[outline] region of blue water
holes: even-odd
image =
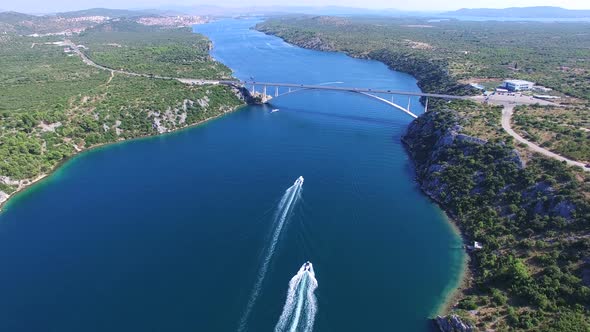
[[[273,222],[281,197],[300,175],[306,177],[299,198],[280,235],[247,324],[247,331],[273,331],[283,310],[290,279],[306,260],[313,262],[318,286],[314,331],[430,331],[428,316],[433,314],[449,290],[453,288],[462,268],[461,242],[441,213],[417,188],[411,163],[399,140],[412,118],[376,100],[348,93],[304,91],[275,99],[271,106],[250,106],[198,127],[168,135],[116,144],[85,153],[66,163],[59,171],[9,202],[0,216],[0,331],[236,331],[251,294],[274,227]],[[413,77],[388,70],[383,64],[297,48],[278,39],[249,29],[254,20],[229,20],[196,27],[214,41],[213,56],[231,67],[238,78],[303,83],[343,82],[343,86],[419,90]],[[420,113],[422,108],[415,100],[412,111]],[[406,97],[397,101],[407,105]]]

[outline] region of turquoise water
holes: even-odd
[[[290,282],[307,260],[312,261],[317,283],[314,331],[430,331],[428,319],[455,284],[462,268],[461,242],[441,213],[417,188],[411,164],[399,140],[412,118],[388,106],[363,96],[345,93],[304,91],[281,97],[268,106],[251,106],[195,128],[168,135],[118,144],[85,153],[65,164],[58,172],[10,202],[0,216],[0,331],[237,331],[248,305],[277,226],[277,211],[299,175],[305,179],[277,238],[245,326],[246,331],[273,331],[285,306]],[[380,63],[349,58],[340,54],[304,50],[249,29],[254,20],[229,20],[196,27],[214,41],[213,56],[231,67],[238,78],[274,81],[308,83],[344,82],[348,86],[419,90],[413,77],[391,71]],[[295,294],[310,292],[306,281]],[[422,112],[416,99],[412,111]]]

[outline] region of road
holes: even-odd
[[[417,92],[410,91],[394,90],[372,89],[365,88],[345,87],[338,86],[318,85],[297,84],[289,83],[265,82],[244,81],[246,82],[240,82],[247,86],[257,85],[258,86],[283,87],[302,89],[324,90],[354,92],[368,94],[388,94],[412,96],[416,96],[437,98],[462,100],[471,99],[471,96],[464,96],[441,94]]]
[[[502,126],[504,130],[518,141],[528,146],[530,150],[560,161],[564,161],[571,166],[578,166],[586,171],[590,171],[590,168],[586,168],[584,163],[568,159],[541,147],[527,140],[515,132],[511,127],[511,120],[515,106],[528,104],[555,105],[554,103],[525,96],[494,95],[487,98],[490,104],[503,106],[502,117]],[[176,80],[186,84],[229,84],[242,83],[235,81],[226,81],[169,77],[156,75],[142,74],[109,68],[95,63],[84,54],[75,43],[66,40],[65,45],[69,46],[74,52],[80,56],[84,63],[99,69],[130,76],[153,78],[168,80]],[[324,89],[350,91],[365,93],[392,93],[406,95],[417,95],[429,97],[441,97],[449,99],[469,99],[480,102],[484,102],[485,97],[481,96],[472,97],[460,96],[450,96],[437,94],[419,93],[401,91],[383,90],[371,90],[351,88],[316,86],[312,86],[293,84],[254,82],[246,82],[246,84],[269,85],[302,88]]]
[[[583,169],[590,172],[590,168],[586,168],[584,163],[583,163],[566,158],[537,145],[534,143],[527,140],[512,129],[511,125],[511,121],[515,106],[520,105],[533,104],[538,103],[542,105],[555,105],[554,103],[525,96],[511,96],[493,95],[488,101],[490,104],[503,106],[501,121],[503,129],[510,135],[519,142],[525,144],[531,151],[536,152],[548,157],[561,161],[565,161],[568,165],[581,167]],[[483,97],[479,96],[474,98],[474,100],[483,101]]]
[[[120,70],[115,69],[103,66],[96,63],[86,56],[84,52],[80,50],[80,46],[76,44],[69,40],[65,40],[63,45],[68,46],[81,58],[84,63],[95,68],[111,72],[129,76],[140,77],[153,78],[167,80],[176,80],[186,84],[218,84],[223,83],[238,82],[236,81],[225,81],[215,80],[197,79],[181,78],[162,76],[159,75],[143,74]]]

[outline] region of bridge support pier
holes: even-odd
[[[428,105],[429,99],[427,96],[426,98],[424,112],[426,113],[428,110]]]

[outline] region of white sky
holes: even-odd
[[[455,0],[451,1],[437,0],[418,0],[414,1],[400,0],[297,0],[290,2],[282,0],[255,0],[251,1],[235,0],[75,0],[52,0],[48,1],[34,0],[4,1],[0,2],[0,10],[11,10],[27,12],[51,12],[82,9],[97,7],[110,8],[153,8],[170,5],[189,6],[204,4],[226,7],[265,6],[270,6],[274,5],[283,6],[291,4],[298,6],[341,6],[365,8],[390,8],[404,10],[435,11],[442,10],[453,10],[461,8],[496,8],[538,6],[557,6],[572,9],[590,9],[590,2],[586,0],[497,0],[493,1],[485,0]]]

